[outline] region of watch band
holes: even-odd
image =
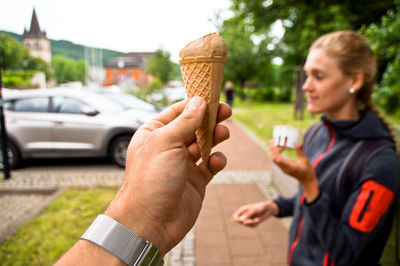
[[[82,236],[81,239],[86,239],[102,247],[119,258],[127,264],[131,266],[159,266],[163,265],[163,260],[158,249],[149,242],[144,240],[131,231],[126,227],[113,219],[105,215],[98,215],[97,217]]]

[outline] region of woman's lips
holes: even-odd
[[[309,101],[307,102],[315,102],[318,98],[319,97],[313,96],[308,96],[307,100]]]

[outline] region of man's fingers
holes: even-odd
[[[220,102],[217,116],[217,123],[221,122],[229,118],[232,114],[232,109],[228,104]]]
[[[229,129],[225,126],[221,124],[217,124],[214,130],[214,135],[213,146],[214,146],[228,139],[229,139],[230,135]]]
[[[200,158],[201,157],[200,150],[199,146],[197,142],[194,142],[192,143],[187,147],[188,151],[193,158],[194,162],[197,162]]]
[[[221,152],[216,152],[210,156],[209,165],[209,169],[212,174],[215,175],[219,172],[224,169],[227,163],[227,159],[225,155]]]
[[[175,136],[179,138],[182,143],[184,143],[193,135],[195,131],[200,125],[204,117],[206,109],[206,104],[205,100],[200,97],[196,96],[191,98],[189,102],[186,106],[182,113],[171,122],[164,127],[163,130],[169,131],[170,136]],[[179,106],[176,108],[180,108]]]
[[[169,123],[175,119],[184,111],[185,107],[189,101],[191,99],[186,99],[172,105],[166,109],[157,116],[156,115],[155,120],[159,121],[165,125]],[[228,104],[220,102],[217,117],[217,123],[218,123],[225,120],[231,116],[232,114],[232,110],[230,106]]]
[[[206,166],[204,162],[200,163],[199,167],[203,174],[206,180],[205,180],[207,185],[210,181],[211,181],[215,174],[224,169],[227,163],[227,160],[224,154],[220,152],[216,152],[210,156],[209,163],[209,167]]]
[[[225,140],[229,138],[229,131],[227,127],[220,124],[215,125],[214,133],[213,146],[214,146]],[[219,107],[217,117],[217,123],[219,123],[225,120],[231,116],[232,111],[230,106],[224,103],[219,103]],[[194,133],[190,138],[186,140],[185,144],[188,145],[192,143],[195,137]]]
[[[214,134],[213,147],[222,142],[228,139],[230,135],[229,130],[226,126],[219,124],[215,126]],[[188,150],[194,159],[195,162],[199,160],[201,156],[200,154],[200,150],[199,146],[197,142],[193,142],[188,146]]]
[[[185,99],[168,107],[168,108],[163,111],[157,116],[153,119],[160,122],[165,125],[169,123],[178,117],[183,111],[189,100],[190,99]]]

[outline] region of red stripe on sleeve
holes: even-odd
[[[301,232],[302,230],[304,219],[303,214],[301,214],[301,218],[297,229],[296,237],[294,241],[290,247],[288,262],[288,265],[292,266],[293,253],[299,241]],[[300,208],[302,208],[304,204],[305,196],[305,194],[303,193],[300,198]]]

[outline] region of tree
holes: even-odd
[[[17,69],[21,69],[23,66],[24,59],[28,57],[28,48],[24,47],[14,38],[7,34],[0,34],[0,61],[1,67],[5,70]]]
[[[82,60],[73,60],[63,56],[54,56],[52,59],[52,65],[54,69],[55,73],[55,76],[58,83],[63,83],[73,81],[79,81],[84,82],[85,70],[85,62]]]
[[[168,83],[171,79],[174,74],[174,66],[170,59],[170,53],[161,49],[158,49],[151,58],[149,58],[148,62],[148,66],[146,70],[146,72],[160,79],[160,80],[163,84],[164,85]]]
[[[46,79],[47,80],[49,80],[52,76],[52,72],[48,63],[41,58],[37,57],[32,57],[30,56],[24,60],[24,69],[29,70],[38,70],[44,73],[45,73]]]
[[[270,34],[272,26],[279,21],[283,26],[285,31],[276,51],[284,59],[284,63],[290,65],[302,65],[307,54],[308,48],[314,40],[324,33],[338,30],[349,29],[357,30],[363,25],[367,26],[374,22],[378,22],[380,18],[388,9],[393,8],[393,0],[386,0],[378,1],[370,0],[366,1],[352,0],[345,1],[337,0],[274,0],[276,1],[268,0],[264,1],[254,0],[232,0],[233,4],[232,9],[237,17],[250,22],[254,27],[254,31],[260,34]]]
[[[378,93],[378,100],[387,112],[392,113],[400,109],[400,77],[399,79],[400,68],[400,0],[395,0],[396,9],[387,11],[387,14],[382,17],[380,23],[372,24],[367,28],[362,30],[368,39],[373,49],[378,57],[379,67],[378,80],[379,84]]]
[[[247,81],[254,81],[258,82],[272,79],[262,78],[270,75],[272,78],[271,71],[267,71],[271,68],[271,57],[267,49],[267,44],[270,40],[263,38],[259,39],[253,32],[252,28],[243,21],[234,17],[223,22],[219,29],[221,35],[227,43],[228,49],[228,55],[225,73],[225,78],[240,86],[239,87],[239,96],[243,97],[244,95],[243,90]],[[253,41],[256,40],[257,44]]]

